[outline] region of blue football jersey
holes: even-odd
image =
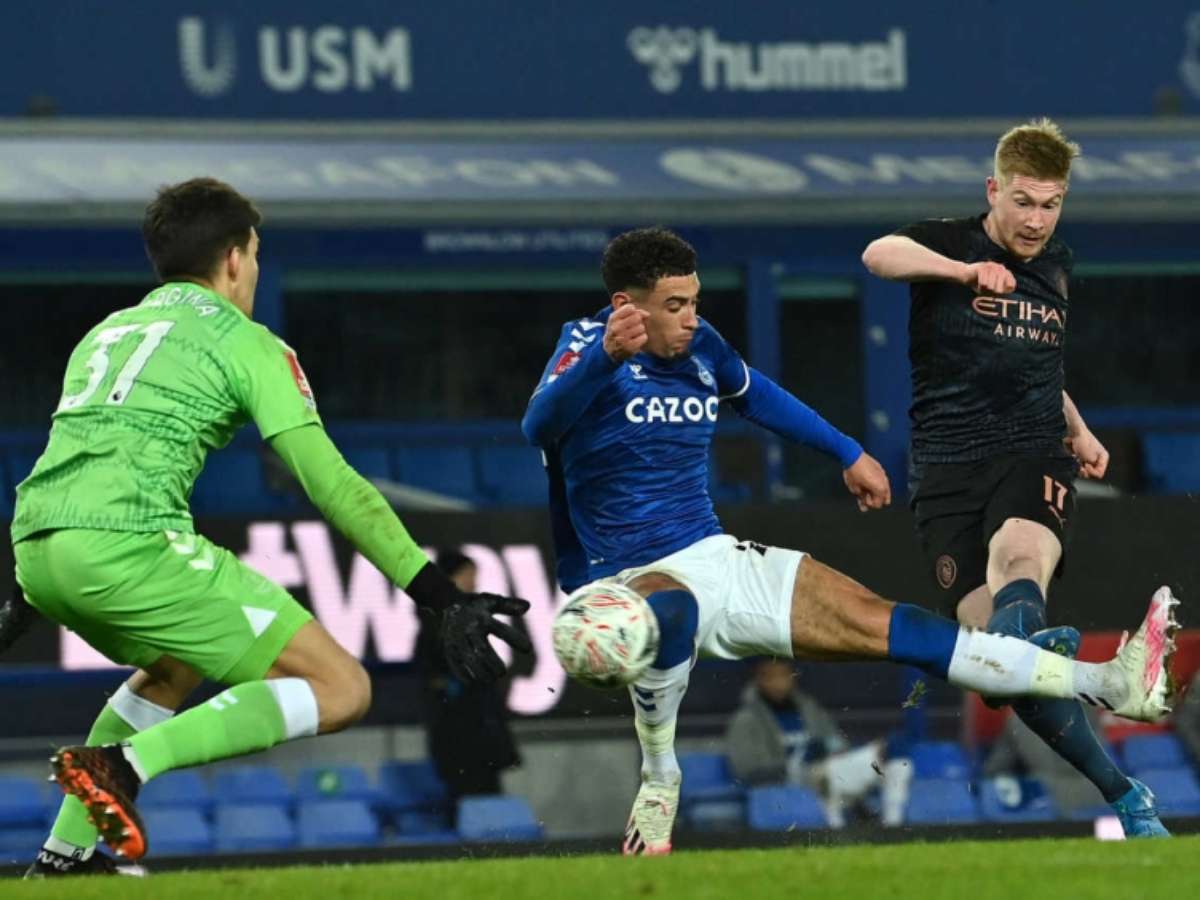
[[[603,334],[610,307],[593,317],[567,323],[530,403],[524,424],[527,435],[544,449],[550,481],[551,514],[560,582],[566,590],[629,567],[646,564],[722,531],[708,492],[710,451],[721,399],[740,395],[749,385],[749,372],[741,356],[702,318],[686,355],[669,361],[642,352],[619,366],[603,351]],[[569,410],[573,418],[567,427],[543,427],[552,437],[538,436],[548,406]]]

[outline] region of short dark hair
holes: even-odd
[[[673,232],[663,227],[652,227],[626,232],[615,237],[606,247],[601,264],[602,279],[610,295],[633,288],[652,289],[660,278],[691,274],[697,270],[697,257],[693,247]]]
[[[252,202],[229,185],[211,177],[203,177],[160,188],[155,199],[147,206],[142,227],[146,251],[159,278],[164,282],[182,278],[208,278],[231,247],[247,248],[252,230],[262,222],[262,216]]]

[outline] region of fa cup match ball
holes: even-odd
[[[594,582],[573,592],[558,613],[553,625],[553,645],[558,659],[569,676],[589,686],[604,689],[618,688],[633,683],[650,666],[657,654],[660,638],[657,620],[645,599],[634,590],[616,582]]]

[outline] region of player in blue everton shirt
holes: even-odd
[[[818,659],[890,659],[915,666],[960,686],[999,696],[1034,695],[1082,698],[1134,719],[1154,720],[1167,713],[1167,661],[1172,648],[1174,598],[1165,587],[1156,594],[1142,627],[1113,661],[1088,665],[1045,651],[1026,641],[965,628],[913,605],[892,603],[802,552],[739,540],[722,532],[707,491],[709,450],[720,404],[725,400],[743,417],[787,438],[817,447],[839,459],[847,487],[863,510],[881,508],[891,501],[887,477],[877,462],[798,399],[752,368],[697,313],[700,291],[695,251],[674,233],[658,228],[628,232],[615,238],[605,251],[601,271],[612,305],[594,317],[567,323],[522,420],[523,432],[546,456],[559,582],[567,592],[596,580],[614,578],[648,599],[661,635],[657,656],[631,686],[637,731],[643,752],[642,782],[627,829],[624,850],[628,854],[669,852],[681,777],[673,749],[676,714],[696,655],[733,659],[756,655]]]

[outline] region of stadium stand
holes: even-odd
[[[818,797],[814,792],[806,788],[788,785],[754,787],[747,792],[747,823],[751,829],[763,831],[785,831],[799,829],[825,827],[827,823],[826,814]]]
[[[144,818],[146,826],[154,836],[154,855],[201,855],[211,853],[216,845],[211,824],[199,810],[186,806],[153,806],[145,809]]]
[[[302,801],[299,805],[296,821],[300,847],[334,847],[338,846],[359,847],[373,846],[380,841],[380,829],[378,821],[368,804],[360,800],[330,800]]]
[[[909,802],[905,815],[905,822],[912,824],[962,824],[976,822],[980,817],[978,806],[966,780],[943,778],[913,778]]]
[[[458,833],[464,841],[478,842],[537,840],[542,837],[542,828],[536,819],[532,810],[524,799],[512,796],[468,796],[460,799],[458,809]]]
[[[201,773],[193,768],[165,773],[147,783],[139,792],[138,802],[140,807],[148,809],[163,808],[185,808],[193,810],[204,816],[210,815],[214,804],[214,798],[208,782]]]

